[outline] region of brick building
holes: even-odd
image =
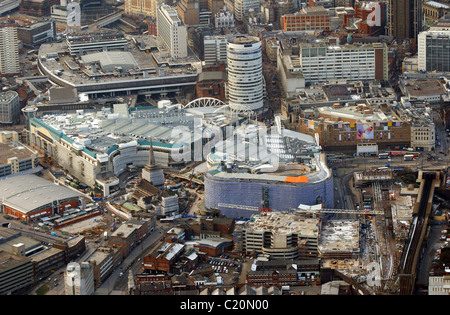
[[[330,16],[328,12],[324,7],[320,6],[316,6],[314,7],[307,7],[296,13],[292,14],[282,15],[280,21],[282,30],[287,31],[297,31],[314,30],[329,31],[331,30],[330,23]]]
[[[126,223],[121,225],[110,237],[108,244],[111,246],[117,246],[121,248],[123,258],[125,258],[134,248],[138,246],[145,237],[150,233],[150,229],[153,227],[152,220],[142,220],[132,219]]]
[[[344,25],[346,25],[346,29],[350,31],[356,31],[361,34],[372,36],[378,35],[383,32],[386,25],[386,2],[361,2],[355,4],[354,8],[355,10],[353,14],[344,14],[343,17],[344,21]]]
[[[189,271],[198,263],[198,255],[191,249],[186,249],[185,245],[177,242],[173,242],[169,238],[160,242],[154,247],[151,249],[150,253],[143,258],[143,270],[150,274],[156,274],[161,273],[168,274],[170,273],[179,274],[185,271]]]
[[[22,0],[22,2],[20,6],[20,13],[23,14],[31,15],[36,16],[42,16],[49,15],[51,6],[60,4],[60,0]]]
[[[213,97],[225,101],[226,97],[225,92],[225,88],[227,80],[227,75],[225,71],[225,67],[223,64],[216,67],[211,67],[203,69],[202,73],[200,73],[196,84],[196,92],[197,98],[204,97]]]
[[[332,107],[322,107],[312,112],[304,112],[300,114],[299,123],[299,132],[311,135],[318,134],[321,144],[325,150],[351,150],[355,151],[358,144],[369,143],[377,143],[380,149],[391,148],[398,146],[403,147],[409,147],[411,142],[411,125],[406,121],[402,121],[390,110],[385,113],[381,111],[372,109],[364,105],[360,105],[348,107],[342,107],[338,104]],[[372,119],[368,119],[370,114]]]
[[[29,222],[43,216],[50,216],[60,214],[68,208],[76,208],[79,200],[84,195],[63,186],[56,185],[52,182],[38,176],[27,174],[8,178],[2,181],[2,190],[0,194],[1,201],[0,206],[4,213],[20,220]]]

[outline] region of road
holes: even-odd
[[[142,258],[152,246],[162,238],[163,234],[163,229],[157,227],[149,236],[126,257],[119,268],[117,268],[99,288],[95,291],[95,295],[109,295],[113,291],[127,291],[128,283],[128,276],[130,269],[133,275],[141,271]],[[123,274],[121,277],[121,273]]]

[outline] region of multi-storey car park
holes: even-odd
[[[129,95],[135,93],[142,95],[176,93],[182,92],[184,88],[194,88],[197,80],[199,60],[188,50],[188,57],[176,59],[165,57],[165,50],[160,39],[155,37],[144,38],[138,36],[128,39],[122,33],[103,31],[99,33],[79,33],[67,35],[64,41],[45,44],[40,46],[38,54],[38,70],[59,86],[76,88],[78,93],[84,93],[91,98],[106,96]]]

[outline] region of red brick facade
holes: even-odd
[[[55,214],[55,211],[54,213],[52,207],[45,208],[38,211],[32,211],[28,213],[25,213],[19,210],[18,210],[6,205],[4,207],[4,213],[10,215],[23,221],[27,221],[27,222],[31,221],[31,217],[36,215],[41,214],[41,216],[50,216],[61,213],[65,210],[66,206],[66,205],[70,205],[72,208],[76,208],[77,206],[78,199],[76,199],[60,204]]]

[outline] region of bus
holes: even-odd
[[[413,161],[415,157],[415,155],[411,154],[406,154],[408,155],[404,155],[404,161]]]
[[[389,155],[389,153],[379,153],[378,156],[379,159],[388,159]]]
[[[174,221],[174,217],[164,217],[166,218],[161,218],[160,221],[160,223],[173,223]]]

